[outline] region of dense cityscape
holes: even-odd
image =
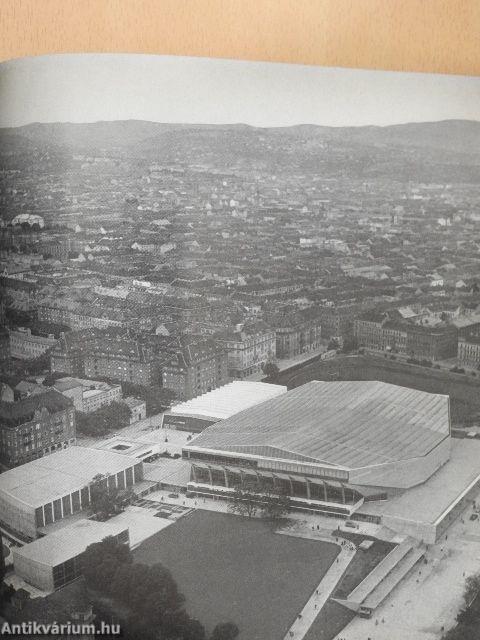
[[[81,620],[119,620],[127,636],[183,640],[361,639],[356,624],[388,625],[389,602],[405,575],[419,589],[421,575],[451,561],[446,542],[459,536],[479,546],[476,497],[479,488],[480,388],[480,122],[458,120],[379,127],[324,127],[310,125],[268,129],[239,125],[172,125],[130,120],[87,124],[35,124],[0,130],[0,354],[0,526],[4,541],[2,560],[8,603],[0,614],[14,622],[25,620],[24,609],[47,623],[66,616],[59,594],[66,588]],[[284,616],[262,627],[259,611],[249,621],[233,593],[207,605],[188,592],[189,571],[167,561],[185,542],[167,538],[196,520],[195,536],[213,526],[235,539],[239,514],[246,519],[250,538],[270,548],[258,518],[278,523],[282,542],[300,544],[285,572],[305,571],[306,591],[291,599]],[[467,567],[473,549],[465,543],[462,554],[440,580],[458,580],[457,593],[440,601],[432,635],[410,635],[416,640],[471,638],[458,617],[466,581],[468,613],[480,624],[479,567]],[[51,562],[50,574],[32,566],[68,545],[76,549]],[[321,568],[313,562],[307,539],[326,545]],[[163,552],[150,563],[155,538],[162,535]],[[91,593],[103,594],[103,605],[91,607]],[[292,434],[279,429],[290,420]],[[121,585],[128,582],[132,602]]]

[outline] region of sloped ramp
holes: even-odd
[[[377,586],[369,595],[361,605],[367,609],[375,610],[408,573],[423,556],[425,551],[422,547],[411,550],[400,562]]]
[[[410,539],[407,538],[392,550],[364,579],[350,594],[347,599],[352,605],[359,607],[384,579],[412,549],[413,545]]]

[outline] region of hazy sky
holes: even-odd
[[[276,126],[306,123],[340,126],[344,125],[385,124],[453,119],[480,119],[480,78],[457,76],[338,69],[296,65],[164,56],[103,54],[64,54],[14,60],[0,64],[0,126],[17,126],[33,122],[89,122],[101,120],[138,119],[162,122],[245,123],[261,126]]]

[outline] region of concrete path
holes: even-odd
[[[306,603],[304,607],[284,637],[284,640],[300,640],[305,636],[319,613],[331,595],[346,569],[355,555],[356,551],[355,547],[349,544],[342,547],[340,553]]]

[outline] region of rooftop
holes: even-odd
[[[380,515],[403,518],[420,522],[435,523],[442,515],[462,494],[469,486],[469,485],[480,478],[480,470],[478,462],[480,455],[480,442],[472,439],[465,440],[452,438],[450,459],[432,476],[424,483],[412,488],[397,496],[390,497],[388,501],[366,503],[359,508],[359,513],[367,513],[371,515]]]
[[[135,457],[131,457],[105,450],[74,446],[43,457],[7,471],[0,475],[0,493],[6,494],[12,498],[32,507],[40,506],[50,501],[82,488],[88,484],[96,474],[115,474],[139,462]]]
[[[21,400],[14,402],[0,402],[0,421],[8,424],[10,422],[14,423],[25,417],[25,421],[29,421],[33,413],[44,408],[51,414],[66,410],[72,407],[72,402],[60,393],[54,390],[47,390],[46,393],[31,395]]]
[[[450,434],[449,396],[428,393],[377,381],[333,382],[312,381],[275,398],[248,409],[209,427],[188,444],[185,449],[204,449],[241,454],[249,454],[291,460],[316,462],[348,469],[402,460],[425,455]]]
[[[285,386],[249,381],[235,381],[190,400],[173,406],[168,413],[178,415],[198,416],[223,420],[239,412],[283,394],[288,390]]]
[[[88,545],[99,542],[109,536],[116,536],[126,529],[126,525],[113,522],[100,522],[87,519],[82,519],[69,526],[63,528],[58,531],[36,540],[20,548],[15,548],[14,554],[49,566],[56,566],[84,552]]]

